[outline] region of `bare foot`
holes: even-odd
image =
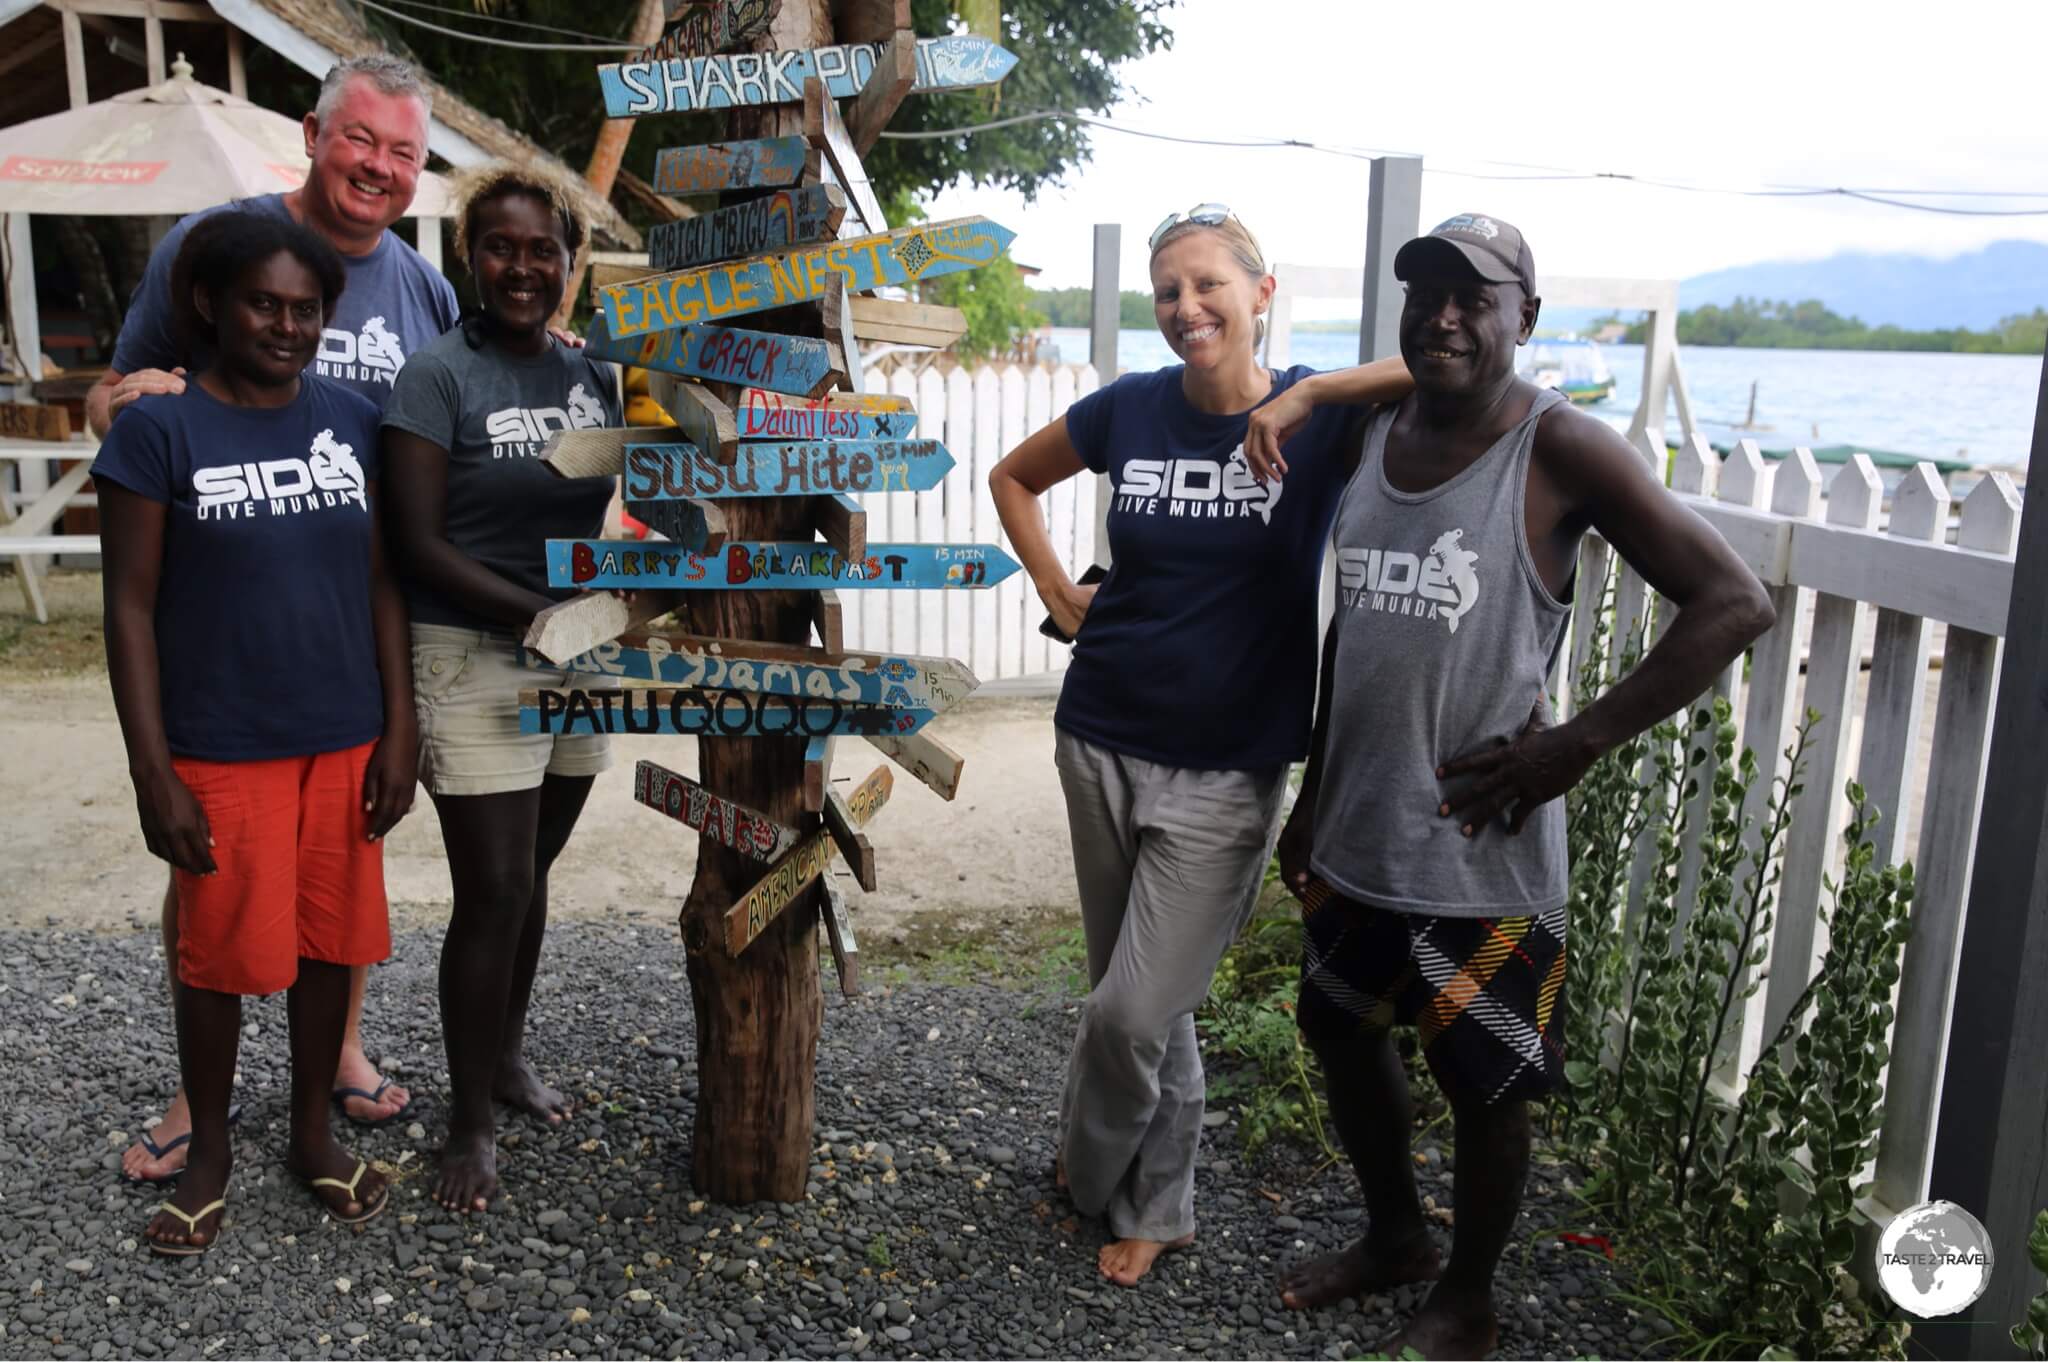
[[[160,1207],[145,1227],[144,1238],[154,1248],[162,1245],[162,1250],[203,1249],[211,1245],[218,1236],[225,1208],[215,1209],[203,1215],[197,1213],[223,1197],[226,1189],[233,1159],[223,1157],[216,1166],[188,1166],[177,1190],[167,1203],[196,1218],[195,1224]]]
[[[1140,1239],[1121,1239],[1104,1246],[1098,1257],[1098,1268],[1101,1275],[1120,1286],[1133,1287],[1148,1273],[1159,1256],[1168,1251],[1189,1246],[1195,1241],[1191,1233],[1173,1241],[1159,1241]]]
[[[571,1102],[565,1095],[543,1083],[529,1062],[522,1058],[500,1068],[493,1086],[493,1099],[551,1124],[559,1124],[571,1110]]]
[[[387,1082],[361,1049],[343,1049],[333,1083],[336,1091],[353,1088],[365,1093],[379,1094],[374,1102],[355,1094],[345,1097],[342,1104],[343,1112],[353,1121],[364,1124],[383,1122],[402,1113],[412,1100],[409,1090],[394,1081]]]
[[[1418,1232],[1389,1250],[1376,1249],[1363,1239],[1337,1252],[1326,1254],[1292,1268],[1282,1276],[1279,1284],[1283,1303],[1292,1310],[1314,1309],[1357,1295],[1383,1291],[1397,1285],[1437,1278],[1441,1271],[1438,1251],[1425,1232]]]
[[[359,1222],[379,1212],[388,1194],[388,1180],[373,1167],[364,1166],[358,1177],[359,1159],[334,1141],[323,1128],[320,1142],[304,1149],[294,1148],[287,1160],[287,1166],[292,1173],[309,1184],[309,1189],[335,1219],[347,1222]],[[311,1186],[315,1179],[332,1179],[347,1185],[354,1178],[354,1192],[330,1185]]]
[[[1069,1190],[1070,1186],[1063,1157],[1058,1157],[1055,1162],[1054,1173],[1055,1186],[1062,1191]]]
[[[123,1154],[122,1167],[124,1176],[133,1181],[159,1182],[176,1175],[186,1166],[191,1120],[185,1093],[180,1086],[158,1123],[146,1136],[162,1154],[153,1154],[141,1138]],[[193,1205],[205,1205],[204,1200]]]
[[[490,1198],[500,1190],[496,1169],[494,1133],[487,1131],[478,1136],[451,1136],[441,1152],[439,1176],[433,1196],[435,1201],[452,1212],[487,1211]]]
[[[1498,1327],[1489,1292],[1450,1289],[1439,1283],[1401,1333],[1385,1347],[1389,1357],[1403,1357],[1405,1349],[1412,1349],[1426,1359],[1482,1359],[1498,1345]]]

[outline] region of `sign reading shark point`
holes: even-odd
[[[611,64],[597,67],[608,118],[802,102],[805,80],[819,78],[833,99],[854,98],[871,78],[884,49],[882,44],[842,44],[809,50],[791,50]],[[1016,55],[985,38],[967,34],[918,39],[913,93],[981,87],[999,83],[1017,63]]]

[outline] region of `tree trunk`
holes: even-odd
[[[609,199],[622,163],[624,153],[637,119],[606,119],[601,125],[584,177],[600,199]],[[640,7],[629,41],[645,48],[659,39],[664,25],[665,0],[640,0]],[[556,325],[565,325],[575,309],[590,259],[589,242],[573,268],[558,312],[554,320]]]
[[[815,1060],[823,1007],[817,947],[818,890],[802,895],[736,958],[726,952],[722,915],[764,874],[764,867],[703,838],[696,876],[680,917],[698,1037],[699,1090],[692,1148],[692,1183],[707,1198],[726,1203],[802,1200],[807,1179],[815,1114]],[[758,738],[699,739],[700,777],[705,787],[803,830],[818,824],[801,806],[803,740]],[[720,637],[800,643],[807,641],[811,606],[807,592],[715,592],[689,607],[694,631]],[[814,536],[809,498],[757,498],[723,502],[732,540],[809,540]],[[833,42],[826,0],[783,0],[778,15],[754,46],[761,50],[809,49]],[[727,136],[749,138],[802,132],[801,106],[771,106],[732,112]],[[815,305],[747,317],[749,327],[821,334]]]

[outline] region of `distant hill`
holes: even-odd
[[[1817,299],[1831,311],[1875,325],[1889,324],[1915,329],[1950,327],[1990,328],[2003,318],[2048,305],[2048,244],[2012,240],[1948,259],[1902,254],[1839,254],[1820,261],[1759,263],[1716,271],[1682,281],[1680,306],[1727,305],[1738,297],[1789,302]]]

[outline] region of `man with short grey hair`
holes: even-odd
[[[256,197],[184,218],[153,252],[123,323],[109,372],[86,396],[88,423],[101,435],[127,405],[143,394],[183,394],[186,371],[204,369],[214,358],[205,348],[188,349],[174,331],[170,271],[188,229],[211,212],[252,211],[286,216],[318,232],[341,252],[348,284],[328,320],[310,372],[354,389],[382,407],[407,357],[457,325],[460,307],[449,281],[389,228],[410,209],[427,154],[431,92],[413,66],[384,52],[348,58],[326,73],[315,109],[302,120],[309,167],[305,182],[289,192]],[[358,1124],[383,1125],[403,1115],[411,1096],[381,1076],[365,1054],[358,1031],[367,969],[356,969],[334,1100]],[[181,1089],[158,1125],[125,1153],[122,1169],[131,1180],[166,1183],[182,1171],[190,1123]],[[168,960],[175,960],[178,936],[176,895],[167,889],[161,921]]]

